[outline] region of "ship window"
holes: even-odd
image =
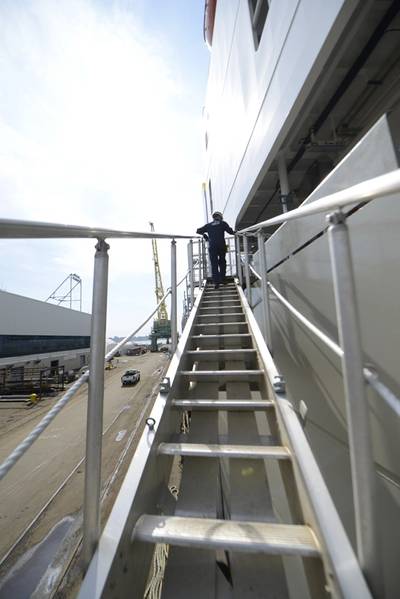
[[[249,4],[250,14],[254,38],[255,47],[258,48],[261,38],[267,17],[269,8],[270,0],[249,0]]]

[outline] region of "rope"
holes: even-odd
[[[89,378],[89,369],[80,377],[60,399],[31,432],[11,453],[0,465],[0,479],[1,481],[42,433],[57,415],[80,388],[83,384],[87,382]],[[136,329],[115,346],[112,350],[107,353],[105,357],[105,362],[109,362],[122,347],[143,328],[157,311],[160,305],[172,291],[169,288],[156,307],[146,320]],[[178,284],[177,287],[181,284],[187,275],[187,272]]]

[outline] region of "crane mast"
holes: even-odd
[[[155,292],[157,301],[157,305],[161,301],[164,295],[164,292],[159,262],[157,243],[156,239],[152,239],[152,246],[154,267],[155,277]],[[158,309],[157,314],[157,320],[162,321],[168,321],[168,314],[166,306],[165,301],[162,301]],[[154,223],[150,222],[150,228],[153,233],[155,231],[154,227]]]
[[[165,300],[162,300],[164,293],[158,254],[157,241],[152,238],[152,246],[154,267],[155,279],[155,291],[157,302],[159,305],[157,312],[157,316],[153,322],[153,327],[150,335],[151,345],[151,351],[158,351],[157,339],[164,339],[169,340],[171,336],[171,323],[169,319]],[[150,228],[153,233],[154,231],[154,224],[150,222]]]

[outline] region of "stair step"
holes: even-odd
[[[195,329],[210,329],[233,328],[233,332],[237,332],[244,331],[248,330],[248,326],[247,322],[216,322],[212,323],[200,323],[194,325]]]
[[[195,349],[199,347],[205,349],[210,350],[214,348],[219,349],[225,349],[232,348],[230,349],[253,348],[252,336],[248,333],[223,333],[221,334],[210,334],[192,335],[190,338],[191,348]]]
[[[236,299],[222,299],[218,300],[214,299],[207,300],[206,298],[202,300],[201,305],[202,306],[206,304],[210,306],[214,305],[218,306],[222,304],[230,304],[228,303],[239,305],[241,304],[240,299],[234,300]]]
[[[274,446],[246,445],[203,444],[191,443],[161,443],[158,447],[158,453],[162,455],[172,455],[196,457],[224,458],[253,459],[290,459],[290,454],[286,447]]]
[[[202,297],[207,298],[221,298],[238,297],[238,295],[237,291],[220,292],[216,291],[217,292],[205,292],[204,296]]]
[[[214,313],[202,315],[198,315],[198,318],[206,318],[213,317],[217,318],[222,316],[227,317],[235,317],[242,316],[244,319],[244,314],[242,313],[228,312],[226,313],[221,314],[219,313]]]
[[[169,516],[142,515],[137,521],[132,534],[132,540],[153,543],[163,543],[186,547],[215,550],[220,549],[249,553],[260,553],[274,555],[294,555],[306,557],[320,557],[320,550],[311,528],[303,525],[289,525],[261,522],[229,521],[216,519]]]
[[[235,314],[243,314],[243,310],[241,306],[239,305],[235,305],[233,306],[222,306],[204,307],[200,306],[199,309],[199,316],[203,312],[214,310],[220,310],[219,315],[224,315],[228,313],[226,312],[222,312],[222,310],[236,310]]]
[[[191,339],[205,339],[203,340],[212,339],[220,339],[229,338],[231,339],[235,337],[239,339],[240,340],[244,338],[251,338],[251,334],[249,333],[229,333],[227,334],[223,334],[217,335],[219,334],[201,335],[193,335],[192,334]]]
[[[188,350],[186,353],[188,356],[197,360],[211,360],[220,359],[241,360],[252,357],[256,355],[256,349],[224,349],[202,350]]]
[[[242,381],[246,382],[257,381],[264,375],[264,370],[202,370],[180,371],[179,374],[183,377],[187,378],[191,381],[207,382],[216,380]]]
[[[272,401],[264,400],[205,400],[199,399],[195,400],[173,400],[171,406],[185,410],[221,410],[244,411],[259,411],[274,407],[274,403]]]
[[[221,322],[201,323],[197,323],[193,326],[200,327],[210,327],[214,326],[216,327],[223,326],[232,326],[232,325],[236,326],[247,325],[246,321],[242,321],[244,322]]]
[[[213,287],[206,287],[205,289],[205,293],[212,294],[220,294],[228,292],[230,293],[235,292],[237,292],[237,288],[234,286],[225,285],[221,285],[217,290]]]

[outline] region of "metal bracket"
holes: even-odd
[[[278,393],[285,393],[286,391],[286,386],[285,382],[284,377],[280,375],[276,375],[274,378],[272,385],[275,392]]]
[[[308,408],[306,404],[303,400],[301,400],[299,406],[299,411],[303,424],[305,424],[306,419],[308,411]]]
[[[146,424],[150,430],[153,430],[156,423],[156,420],[154,418],[150,417],[146,419]]]
[[[160,393],[165,394],[166,394],[170,392],[171,388],[170,378],[168,377],[164,377],[160,385]]]
[[[342,224],[346,222],[346,215],[339,209],[329,214],[326,217],[327,223],[331,226]]]

